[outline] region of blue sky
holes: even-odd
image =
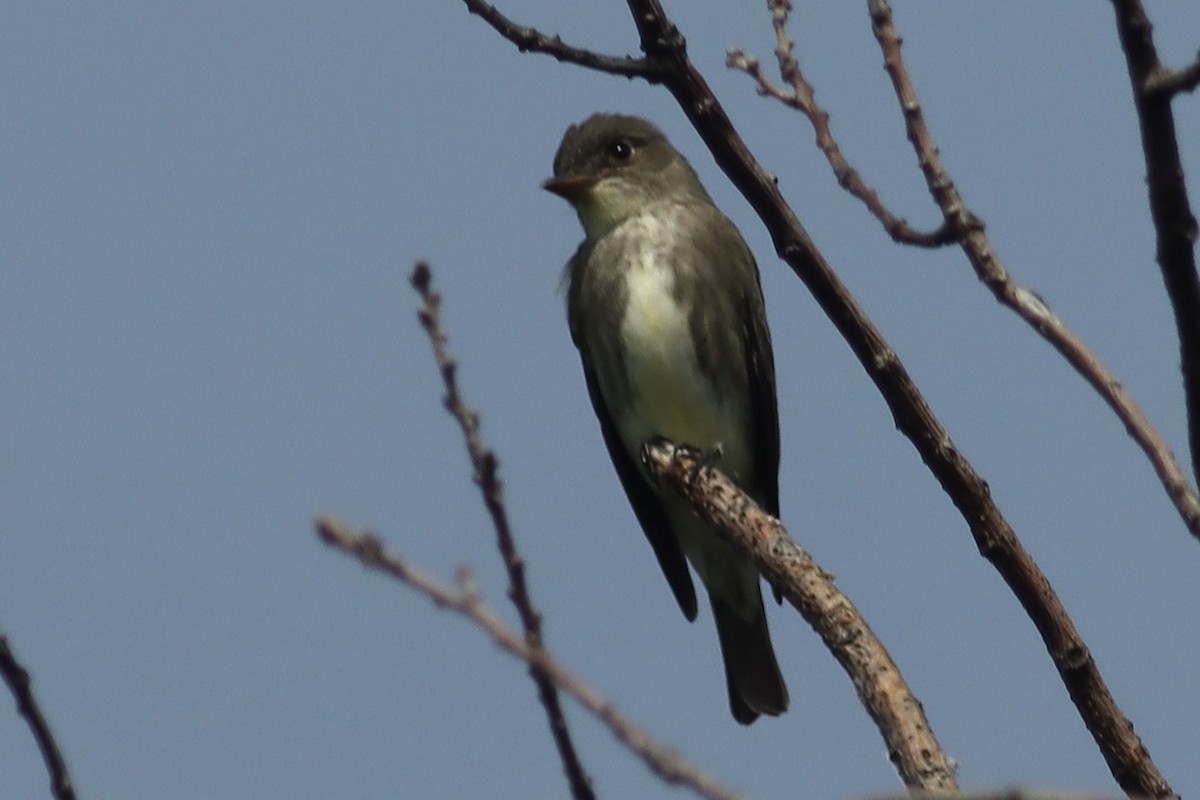
[[[518,53],[456,2],[10,4],[0,16],[0,340],[0,626],[28,668],[84,798],[555,797],[566,789],[526,672],[462,622],[317,543],[310,520],[323,511],[378,531],[392,549],[441,577],[469,564],[486,599],[511,618],[492,537],[415,314],[406,276],[417,257],[431,260],[463,386],[500,458],[510,511],[551,647],[566,663],[664,741],[754,797],[851,796],[899,788],[879,738],[832,658],[791,610],[771,608],[772,632],[794,700],[789,715],[744,729],[729,718],[712,622],[685,623],[623,497],[600,440],[556,289],[560,269],[582,235],[567,205],[539,189],[565,126],[599,109],[647,115],[667,131],[758,255],[775,340],[783,438],[782,512],[793,534],[838,580],[892,651],[969,788],[1028,785],[1116,791],[1035,634],[858,366],[663,90]],[[1110,412],[1040,339],[992,300],[958,252],[901,249],[834,182],[804,122],[722,67],[727,46],[740,46],[770,62],[771,29],[760,5],[672,3],[694,59],[829,259],[882,329],[1069,608],[1117,698],[1177,792],[1198,793],[1200,556],[1146,463]],[[1186,440],[1173,323],[1154,261],[1139,137],[1108,3],[1002,4],[896,4],[907,58],[947,165],[1014,276],[1041,294],[1116,372],[1183,459]],[[802,6],[792,21],[799,55],[847,155],[897,212],[924,228],[936,221],[905,138],[863,5]],[[513,0],[500,6],[517,19],[605,52],[637,51],[624,4]],[[674,797],[577,708],[568,706],[583,758],[602,797]],[[0,716],[0,798],[46,797],[46,777],[30,736],[10,705]],[[1151,4],[1163,59],[1179,66],[1200,47],[1200,6]],[[1185,95],[1175,106],[1194,197],[1200,162],[1200,99]]]

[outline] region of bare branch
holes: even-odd
[[[714,778],[688,762],[683,756],[655,742],[650,734],[630,721],[592,688],[564,667],[543,647],[532,647],[527,639],[509,628],[482,601],[473,587],[469,571],[459,570],[460,589],[456,590],[433,579],[401,559],[387,553],[379,539],[368,533],[352,532],[330,517],[321,517],[316,520],[317,533],[323,542],[357,558],[364,566],[383,572],[428,597],[437,607],[451,611],[469,620],[490,636],[501,649],[522,660],[579,702],[588,711],[606,725],[616,738],[639,757],[652,772],[670,784],[686,787],[708,800],[733,800],[739,796],[723,786]]]
[[[643,460],[659,479],[666,479],[686,497],[700,515],[723,531],[733,542],[750,554],[765,578],[792,604],[815,630],[852,680],[860,699],[883,736],[888,754],[907,786],[938,794],[958,791],[953,763],[939,744],[923,712],[922,705],[912,693],[895,663],[855,606],[835,585],[832,578],[789,536],[780,521],[763,511],[754,501],[696,451],[660,439],[643,448]]]
[[[914,84],[908,74],[901,55],[901,38],[897,32],[886,0],[871,0],[872,28],[884,54],[885,65],[903,112],[908,136],[916,153],[930,193],[943,213],[947,225],[961,232],[959,243],[979,278],[1001,304],[1011,309],[1060,353],[1110,407],[1146,456],[1188,530],[1200,538],[1200,500],[1169,446],[1121,383],[1092,350],[1053,312],[1045,301],[1013,278],[993,248],[979,219],[968,209],[955,184],[942,165],[938,149],[926,124]]]
[[[440,296],[432,290],[432,276],[428,263],[417,262],[410,279],[423,300],[418,316],[431,341],[436,362],[446,390],[444,405],[460,426],[474,471],[474,481],[478,486],[496,532],[498,546],[509,577],[509,597],[520,614],[527,648],[537,653],[544,650],[540,614],[534,606],[525,579],[524,562],[517,549],[508,520],[498,473],[498,462],[494,452],[484,446],[480,435],[478,414],[468,408],[459,391],[456,378],[457,364],[447,349],[447,338],[440,322]],[[530,661],[530,674],[538,689],[540,699],[546,711],[549,725],[574,797],[578,800],[595,800],[590,778],[583,767],[573,743],[554,683],[534,661]]]
[[[746,55],[741,49],[731,48],[727,53],[726,65],[745,73],[756,82],[759,94],[771,97],[800,112],[810,121],[816,136],[816,144],[825,156],[841,186],[861,201],[880,222],[895,242],[934,249],[957,241],[958,232],[947,218],[936,231],[924,232],[911,228],[905,220],[894,215],[844,156],[831,130],[829,114],[817,104],[813,88],[804,76],[799,64],[793,53],[794,44],[785,27],[792,8],[790,0],[767,0],[777,41],[775,53],[782,79],[790,86],[790,91],[776,85],[765,76],[757,59]]]
[[[872,29],[883,52],[885,64],[904,115],[906,127],[932,196],[948,219],[954,219],[964,234],[961,245],[977,274],[1001,303],[1011,308],[1051,343],[1110,405],[1149,458],[1189,530],[1200,537],[1200,502],[1162,439],[1115,377],[1102,364],[1096,356],[1056,317],[1043,300],[1014,281],[996,255],[978,220],[971,214],[941,164],[940,157],[923,118],[916,91],[901,58],[901,38],[895,28],[887,0],[869,0]],[[1030,583],[1017,594],[1041,633],[1071,697],[1119,785],[1130,795],[1175,796],[1109,691],[1083,641],[1055,596],[1032,602],[1050,587]],[[1024,549],[1013,549],[1010,543],[984,539],[979,542],[983,555],[992,561],[1016,590],[1008,572],[1018,573],[1022,582],[1045,581]]]
[[[26,719],[41,753],[50,777],[50,785],[53,796],[59,800],[75,800],[73,783],[61,751],[47,721],[42,713],[33,693],[29,674],[17,660],[10,647],[7,636],[0,634],[0,671],[16,702],[20,715]]]
[[[1194,249],[1198,234],[1197,221],[1191,209],[1177,140],[1170,91],[1153,91],[1153,82],[1168,72],[1159,59],[1152,35],[1152,27],[1140,0],[1113,0],[1118,33],[1130,78],[1146,164],[1150,211],[1157,239],[1157,259],[1174,313],[1180,345],[1193,473],[1200,474],[1200,286]],[[1200,73],[1200,65],[1195,65],[1184,73]]]
[[[756,81],[759,93],[776,99],[806,115],[815,130],[817,144],[827,158],[840,185],[863,202],[896,242],[931,248],[958,241],[978,275],[1000,303],[1014,311],[1062,354],[1112,409],[1150,461],[1173,504],[1190,531],[1200,537],[1200,500],[1167,444],[1121,384],[1092,350],[1053,313],[1046,302],[1012,278],[986,237],[982,222],[968,210],[951,178],[941,164],[939,152],[926,125],[916,92],[900,56],[900,41],[885,2],[871,8],[876,35],[885,51],[885,61],[903,109],[907,128],[931,193],[943,214],[943,224],[934,232],[915,231],[890,211],[845,158],[831,132],[828,114],[817,105],[814,92],[792,53],[793,43],[785,28],[791,8],[790,0],[767,0],[777,41],[776,54],[782,79],[792,87],[789,91],[775,85],[764,75],[758,61],[739,50],[730,50],[726,64],[749,75]]]
[[[528,26],[519,25],[508,18],[491,5],[481,0],[463,0],[471,14],[478,15],[504,38],[515,44],[521,52],[537,52],[553,56],[560,61],[574,64],[599,71],[631,78],[642,77],[653,83],[653,70],[644,59],[606,55],[568,45],[558,36],[550,36]]]

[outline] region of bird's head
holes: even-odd
[[[542,187],[569,201],[576,210],[588,238],[597,239],[629,218],[643,212],[654,203],[675,199],[685,202],[693,198],[709,199],[695,173],[685,159],[653,124],[636,117],[608,114],[596,114],[567,130],[554,160],[554,177],[544,182]]]

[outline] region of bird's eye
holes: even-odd
[[[620,162],[627,162],[631,157],[633,153],[633,147],[628,141],[620,140],[611,143],[609,146],[609,154],[613,161]]]

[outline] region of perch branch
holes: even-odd
[[[724,532],[729,539],[751,555],[760,572],[799,612],[819,636],[849,676],[863,705],[883,736],[890,759],[908,786],[939,794],[958,791],[953,763],[939,744],[918,702],[889,654],[854,605],[835,585],[832,578],[789,536],[780,521],[770,516],[702,455],[690,449],[659,440],[644,447],[643,460],[660,480],[666,480],[683,494],[701,516]]]

